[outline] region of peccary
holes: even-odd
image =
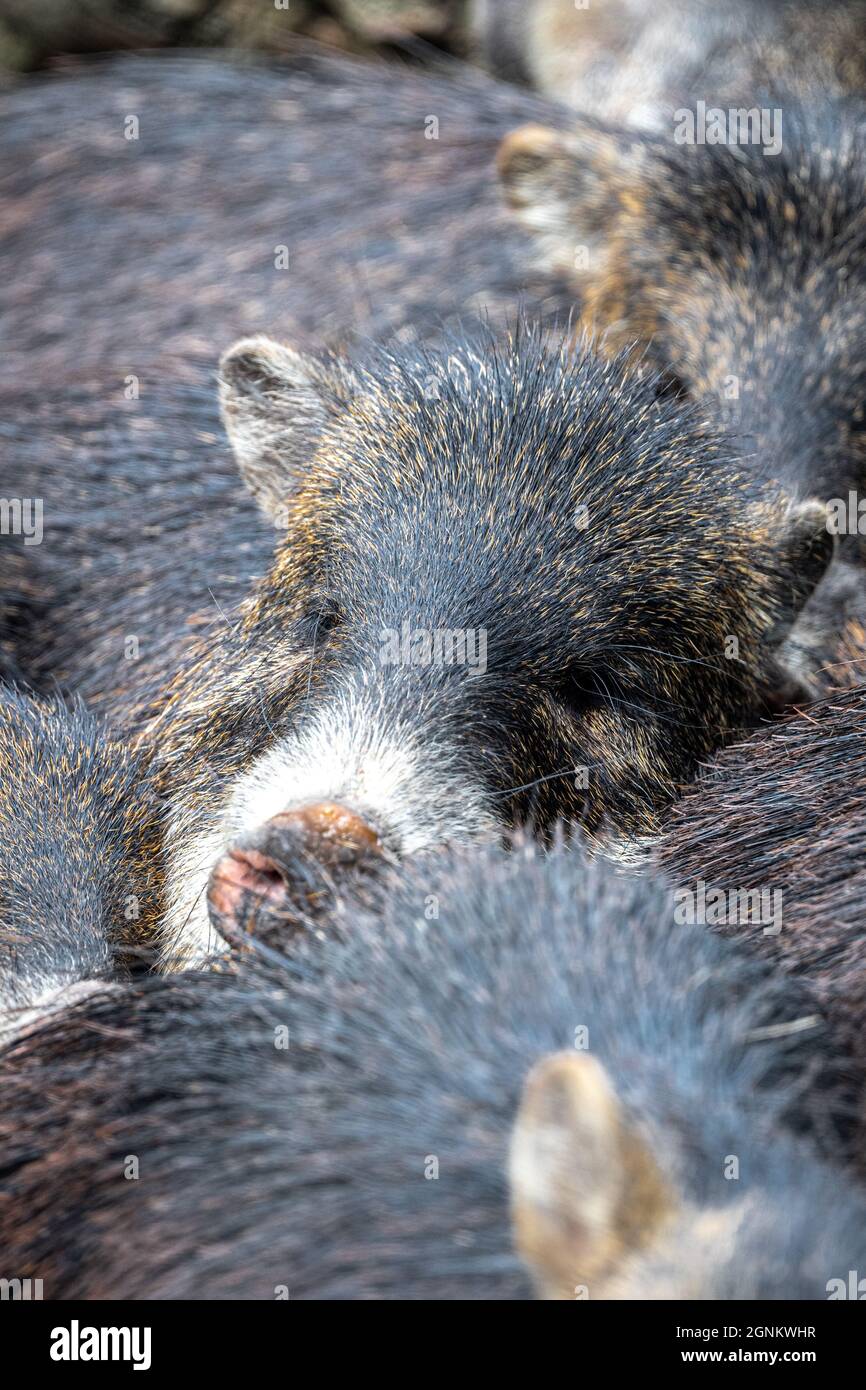
[[[807,1080],[822,1059],[821,1021],[798,1014],[798,1000],[730,944],[672,922],[670,893],[658,881],[633,879],[559,848],[548,858],[522,847],[422,859],[365,907],[348,909],[340,935],[296,940],[291,954],[249,952],[234,974],[179,974],[78,1004],[17,1044],[0,1063],[0,1239],[8,1269],[43,1280],[45,1298],[514,1299],[530,1294],[508,1231],[544,1294],[556,1297],[821,1298],[863,1255],[866,1201],[813,1155],[811,1138],[787,1133],[789,1116],[806,1104]]]
[[[45,494],[46,540],[23,555],[51,571],[62,639],[35,668],[80,690],[156,757],[159,787],[169,804],[167,952],[187,938],[201,949],[211,940],[203,897],[208,868],[229,841],[259,833],[277,815],[322,800],[366,818],[388,852],[404,853],[439,839],[496,830],[516,816],[579,817],[591,833],[631,839],[654,832],[655,816],[700,759],[738,732],[788,683],[773,654],[828,559],[832,543],[820,508],[787,509],[728,462],[726,444],[693,415],[614,363],[548,350],[518,326],[516,339],[498,349],[489,334],[447,339],[437,353],[411,345],[353,361],[309,358],[259,339],[228,356],[223,387],[225,418],[248,486],[271,519],[266,529],[240,503],[223,461],[207,464],[213,438],[200,387],[183,387],[166,418],[178,476],[167,475],[159,437],[129,403],[130,467],[116,470],[117,432],[98,415],[72,458],[17,436],[35,488]],[[152,541],[134,536],[153,504],[160,524]],[[68,510],[50,505],[59,474]],[[257,574],[263,576],[241,608],[238,602]],[[36,642],[52,623],[31,623]]]
[[[722,753],[706,774],[671,811],[658,859],[682,894],[683,908],[691,904],[714,930],[736,938],[805,986],[828,1019],[834,1052],[850,1057],[854,1089],[851,1108],[860,1125],[853,1144],[854,1159],[863,1170],[866,1127],[866,1058],[862,1022],[866,1008],[866,942],[862,928],[862,906],[866,877],[861,851],[866,827],[866,768],[862,757],[866,738],[866,689],[840,693]]]
[[[477,0],[473,7],[473,28],[483,56],[491,70],[511,80],[525,81],[591,115],[644,128],[669,128],[672,109],[695,96],[741,98],[783,82],[790,89],[841,95],[866,92],[866,8],[861,0],[695,0],[595,0],[579,5],[572,0]]]
[[[229,843],[255,838],[264,857],[285,813],[328,802],[361,819],[386,852],[401,855],[453,838],[483,836],[529,816],[541,830],[559,816],[579,820],[590,835],[623,848],[656,830],[657,815],[700,760],[747,725],[781,681],[774,654],[803,598],[824,570],[831,544],[821,506],[789,507],[729,464],[724,442],[678,403],[658,400],[652,385],[584,352],[551,351],[524,328],[507,344],[454,339],[436,353],[415,347],[370,351],[365,359],[312,358],[262,338],[241,341],[223,360],[221,392],[226,425],[246,484],[282,532],[273,565],[238,611],[219,613],[166,654],[162,670],[130,691],[106,669],[101,683],[110,716],[152,753],[157,787],[172,809],[167,835],[165,949],[206,949],[211,940],[204,895],[208,869]]]
[[[790,99],[776,91],[768,99],[783,121],[779,151],[771,153],[755,143],[679,144],[671,135],[650,137],[585,123],[566,136],[533,126],[516,132],[504,143],[499,158],[507,196],[536,237],[543,263],[570,269],[585,322],[611,346],[637,346],[678,388],[717,410],[734,432],[741,458],[799,495],[843,500],[866,482],[866,355],[866,238],[863,220],[863,189],[866,176],[866,107],[860,100]],[[850,551],[862,548],[856,533]]]
[[[23,1027],[39,1013],[122,973],[119,946],[136,933],[151,936],[159,905],[151,870],[156,834],[156,819],[133,755],[102,736],[93,719],[80,707],[35,701],[12,690],[2,690],[0,700],[0,1032]]]

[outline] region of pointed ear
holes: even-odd
[[[815,498],[791,504],[784,514],[780,547],[780,568],[784,574],[790,575],[790,584],[780,621],[772,635],[777,640],[788,632],[798,616],[802,608],[824,576],[836,551],[837,540],[831,528],[828,505]]]
[[[816,498],[788,505],[782,514],[781,531],[773,541],[773,568],[781,578],[781,594],[773,625],[764,636],[764,647],[768,654],[768,679],[771,689],[778,686],[780,707],[810,696],[808,685],[798,685],[798,673],[793,670],[787,654],[798,644],[789,640],[804,607],[825,575],[837,548],[837,540],[830,527],[828,506]]]
[[[841,638],[845,619],[844,588],[838,593],[840,564],[833,564],[833,578],[821,585],[838,549],[838,539],[831,525],[828,505],[815,498],[789,506],[783,517],[781,540],[778,544],[778,570],[786,579],[786,588],[776,620],[765,639],[765,682],[768,693],[767,713],[780,713],[793,704],[816,698],[822,692],[826,669]]]
[[[517,1247],[546,1297],[573,1299],[581,1285],[596,1292],[621,1259],[647,1242],[668,1211],[669,1203],[665,1186],[653,1156],[630,1130],[602,1065],[585,1053],[565,1052],[542,1059],[527,1079],[512,1138],[509,1167],[514,1233]]]
[[[508,134],[499,149],[497,163],[505,199],[535,238],[543,260],[549,268],[581,279],[583,272],[596,278],[603,272],[606,248],[618,220],[627,214],[639,217],[647,197],[646,177],[651,157],[650,143],[635,135],[587,127],[579,132],[567,134],[532,124]]]
[[[266,514],[272,518],[284,511],[287,501],[302,480],[335,404],[321,363],[262,335],[239,340],[220,358],[219,391],[222,418],[244,482]]]

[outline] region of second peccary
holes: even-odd
[[[19,1277],[40,1277],[46,1298],[514,1299],[530,1295],[521,1256],[543,1295],[562,1298],[823,1298],[831,1281],[857,1266],[866,1236],[866,1201],[785,1129],[795,1111],[804,1125],[812,1118],[806,1078],[824,1056],[821,1020],[798,1013],[799,1001],[729,943],[672,922],[669,891],[560,849],[549,858],[523,848],[448,854],[417,864],[366,907],[346,910],[340,934],[294,941],[292,956],[248,953],[236,973],[173,976],[77,1005],[16,1046],[0,1064],[0,1244]]]
[[[47,1008],[122,975],[122,946],[135,936],[150,938],[159,907],[151,869],[157,836],[155,808],[149,803],[137,763],[130,753],[105,738],[90,715],[78,706],[71,708],[4,690],[0,695],[0,1031],[21,1028]]]
[[[720,754],[705,778],[688,791],[671,813],[658,857],[681,895],[683,912],[714,930],[737,939],[803,985],[827,1018],[834,1052],[850,1059],[853,1086],[851,1108],[857,1129],[853,1144],[854,1162],[866,1167],[866,1048],[862,1027],[866,1006],[866,938],[862,929],[866,874],[862,851],[866,830],[866,689],[838,694]]]
[[[731,136],[726,143],[678,143],[672,133],[650,137],[580,122],[569,136],[535,126],[514,132],[499,155],[507,197],[535,237],[536,259],[570,273],[584,322],[610,346],[636,347],[680,389],[720,414],[732,430],[743,461],[797,493],[835,501],[866,485],[866,354],[866,243],[862,217],[866,154],[866,105],[858,99],[830,101],[819,91],[794,100],[782,90],[768,97],[780,125],[777,151]],[[841,534],[855,533],[846,548],[857,554],[866,530],[846,520]]]

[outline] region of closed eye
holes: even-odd
[[[296,628],[297,638],[303,645],[313,647],[319,644],[341,625],[342,615],[338,607],[328,599],[319,605],[313,606],[299,619]]]
[[[608,671],[575,670],[567,675],[560,684],[557,691],[558,702],[575,718],[579,719],[594,707],[615,705],[622,695],[618,678]]]

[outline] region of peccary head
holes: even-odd
[[[863,103],[840,100],[813,109],[775,98],[763,98],[743,112],[751,120],[736,131],[771,134],[775,143],[734,143],[730,112],[722,111],[728,143],[677,143],[690,137],[686,110],[679,127],[651,138],[586,124],[569,135],[538,127],[524,127],[505,139],[498,158],[506,197],[536,238],[537,253],[545,262],[569,273],[581,300],[584,323],[614,346],[644,346],[652,362],[695,398],[718,401],[744,456],[754,455],[754,466],[803,496],[835,497],[866,482],[866,370],[862,348],[866,327],[866,229],[862,215],[866,155]]]
[[[519,816],[542,827],[558,816],[580,821],[591,835],[630,840],[655,833],[656,815],[700,758],[751,720],[771,682],[772,651],[827,562],[830,547],[821,506],[790,507],[737,472],[726,444],[688,410],[657,398],[653,385],[585,352],[551,351],[522,330],[505,344],[457,342],[434,356],[416,348],[374,353],[358,364],[312,359],[265,339],[243,340],[223,358],[221,384],[224,419],[244,478],[282,534],[272,568],[216,646],[202,647],[150,732],[176,816],[171,842],[169,944],[190,929],[207,940],[203,892],[209,868],[230,845],[241,844],[247,869],[279,875],[283,813],[327,803],[365,820],[385,850],[401,855],[436,843],[494,833]]]

